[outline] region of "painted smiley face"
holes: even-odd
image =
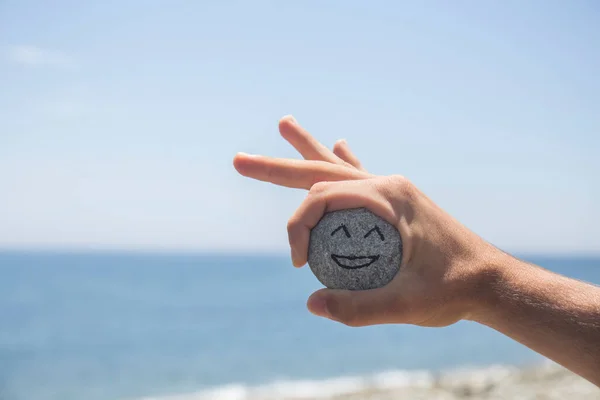
[[[349,269],[355,269],[364,268],[369,266],[380,258],[380,254],[374,255],[345,255],[331,254],[331,257],[336,264],[342,268]],[[385,238],[378,226],[375,226],[364,235],[365,239],[374,232],[378,234],[381,240],[385,242]],[[347,238],[351,238],[351,235],[347,227],[343,223],[339,227],[332,231],[331,236],[333,236],[340,231],[343,230]]]
[[[402,244],[400,235],[396,228],[383,219],[364,208],[358,208],[327,213],[311,231],[308,258],[309,266],[321,283],[330,288],[357,290],[370,289],[383,286],[393,279],[399,270],[402,256]]]

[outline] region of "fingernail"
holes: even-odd
[[[250,154],[243,152],[239,152],[237,153],[239,156],[250,157],[256,157],[256,155]]]
[[[288,115],[283,118],[285,118],[294,124],[297,124],[297,120],[291,115]]]
[[[339,144],[347,145],[347,140],[342,138],[343,139],[338,139],[337,142]]]

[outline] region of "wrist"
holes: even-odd
[[[497,249],[494,249],[482,259],[477,261],[475,267],[475,276],[470,287],[467,291],[467,304],[468,310],[464,319],[488,325],[501,309],[501,299],[506,293],[510,291],[510,287],[518,285],[518,281],[523,277],[527,269],[526,263],[516,258]]]

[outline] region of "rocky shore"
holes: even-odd
[[[425,371],[390,371],[362,377],[343,377],[317,381],[282,381],[260,386],[250,387],[243,385],[229,385],[201,392],[161,397],[149,397],[142,400],[322,400],[462,400],[466,399],[497,400],[600,400],[600,389],[586,380],[553,363],[520,368],[508,366],[491,366],[483,368],[472,368],[458,369],[437,373]]]

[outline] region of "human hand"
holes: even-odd
[[[298,150],[305,160],[280,159],[261,156],[235,155],[234,166],[244,176],[288,187],[309,189],[308,195],[287,224],[293,264],[298,267],[306,264],[310,231],[326,212],[349,208],[366,207],[395,226],[400,232],[403,242],[403,258],[400,271],[392,281],[382,288],[360,291],[321,289],[310,296],[307,306],[314,314],[332,319],[351,326],[360,326],[389,323],[406,323],[424,326],[445,326],[469,317],[478,310],[477,293],[480,279],[488,272],[487,266],[492,265],[492,260],[506,256],[470,231],[436,205],[403,176],[377,176],[367,173],[344,141],[338,141],[332,152],[316,140],[290,117],[281,120],[279,126],[282,136]]]

